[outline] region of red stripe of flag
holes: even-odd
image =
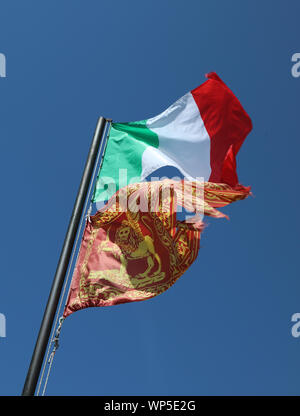
[[[191,92],[200,112],[203,121],[211,140],[211,148],[210,157],[211,169],[210,182],[221,183],[225,183],[233,187],[238,185],[238,177],[236,171],[236,156],[240,148],[246,137],[252,129],[252,123],[250,118],[237,98],[216,73],[212,72],[206,75],[207,81],[193,90]]]

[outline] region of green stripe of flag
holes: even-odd
[[[102,167],[97,179],[93,197],[93,202],[108,200],[119,187],[127,186],[127,183],[119,183],[119,169],[127,169],[127,182],[134,178],[140,178],[142,171],[142,156],[145,150],[148,146],[152,146],[158,149],[159,141],[157,134],[147,128],[146,124],[147,120],[142,121],[126,123],[112,123],[105,153]],[[114,188],[113,183],[118,187]]]

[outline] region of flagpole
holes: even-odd
[[[89,186],[95,165],[99,148],[105,130],[107,119],[100,117],[97,124],[86,162],[76,199],[61,253],[59,260],[41,325],[23,389],[22,396],[34,396],[36,387],[38,381],[41,368],[44,358],[59,300],[69,262],[71,256],[76,235],[80,221]]]

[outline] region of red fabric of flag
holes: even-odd
[[[225,184],[204,183],[202,197],[197,194],[197,184],[187,181],[174,183],[170,180],[134,184],[121,189],[108,203],[103,209],[99,211],[87,221],[64,313],[65,317],[78,310],[89,307],[108,306],[129,302],[146,300],[164,292],[187,270],[196,259],[200,245],[200,236],[204,226],[202,221],[187,222],[176,220],[176,206],[181,205],[192,211],[195,202],[202,202],[203,213],[216,217],[225,217],[214,207],[223,206],[248,196],[249,191],[233,189]],[[126,206],[124,210],[122,206],[125,200]]]

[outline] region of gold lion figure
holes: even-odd
[[[126,267],[130,260],[142,259],[146,258],[147,266],[145,271],[134,276],[129,277],[136,288],[152,282],[156,282],[163,279],[165,277],[165,273],[161,271],[161,261],[160,256],[156,253],[153,240],[150,236],[143,236],[137,224],[131,224],[126,220],[124,220],[116,232],[115,243],[120,249],[122,253],[121,264]],[[154,259],[156,259],[158,266],[155,266]],[[153,267],[157,267],[157,270],[153,271]]]

